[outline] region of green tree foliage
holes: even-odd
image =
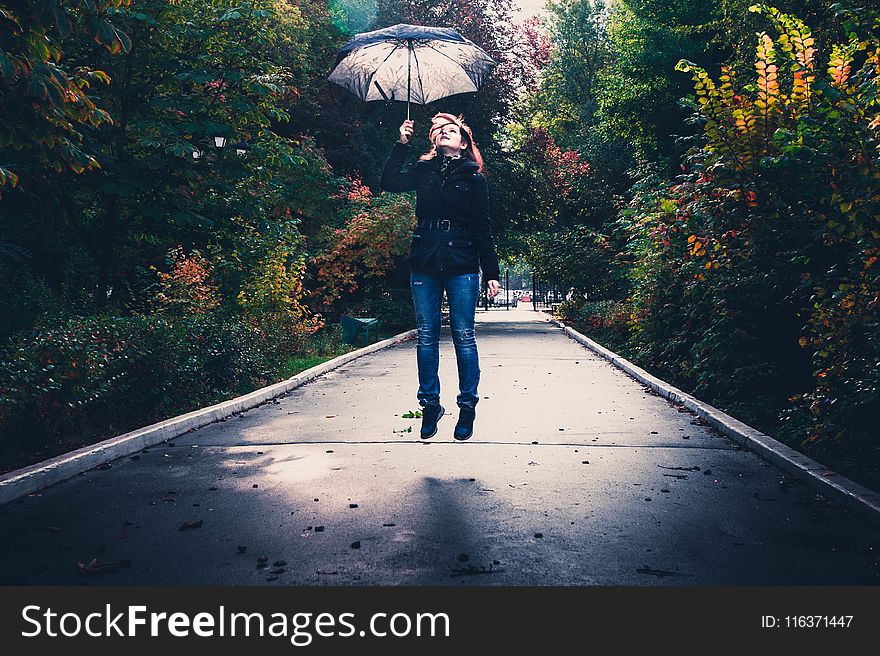
[[[65,284],[80,290],[91,290],[91,300],[82,295],[78,302],[97,306],[137,306],[143,298],[139,268],[159,259],[175,243],[205,248],[211,240],[223,244],[232,252],[244,226],[272,221],[273,215],[287,207],[300,216],[320,217],[331,212],[320,178],[329,182],[329,170],[309,141],[283,138],[271,128],[286,118],[299,93],[290,69],[277,62],[306,47],[298,35],[307,25],[298,10],[290,5],[259,0],[245,5],[216,2],[142,0],[135,7],[117,9],[113,19],[130,37],[130,50],[100,63],[111,79],[109,87],[96,91],[114,121],[89,130],[85,142],[101,163],[101,171],[75,182],[34,165],[21,177],[20,191],[5,198],[4,216],[9,218],[8,232],[33,253],[39,275],[61,294]],[[93,58],[95,53],[85,42],[70,48],[70,60]],[[233,145],[244,140],[250,147],[245,157],[237,157]],[[215,135],[228,138],[227,148],[215,148]],[[290,184],[300,175],[307,184]],[[248,251],[236,250],[244,258]]]
[[[110,81],[104,72],[88,65],[77,65],[63,58],[62,42],[73,35],[95,42],[113,54],[129,50],[130,40],[107,20],[110,9],[129,5],[130,0],[106,0],[78,3],[73,7],[63,2],[45,0],[39,3],[7,2],[0,6],[0,111],[4,119],[0,133],[0,194],[5,185],[16,186],[22,173],[15,159],[15,152],[26,151],[35,162],[59,172],[66,168],[77,173],[99,166],[90,150],[82,148],[83,128],[113,121],[110,115],[90,98],[89,90],[93,84],[105,84]]]
[[[615,213],[614,194],[626,191],[627,156],[615,138],[606,139],[598,132],[601,83],[611,57],[607,29],[608,11],[605,3],[588,0],[563,0],[549,3],[550,18],[546,26],[547,47],[540,39],[533,39],[533,60],[539,63],[540,73],[533,88],[514,107],[502,139],[505,175],[509,179],[500,214],[510,219],[503,226],[509,254],[523,253],[544,279],[602,296],[619,287],[620,274],[612,258],[623,242],[608,231]],[[579,257],[568,258],[581,248]]]
[[[338,184],[319,146],[306,134],[283,134],[279,128],[302,101],[300,84],[311,82],[306,71],[317,70],[311,32],[335,31],[322,22],[327,12],[310,14],[293,3],[275,0],[235,3],[218,0],[138,0],[132,3],[102,3],[124,48],[103,48],[81,29],[67,33],[59,63],[67,71],[101,70],[105,84],[77,87],[107,120],[72,122],[77,146],[98,164],[90,168],[44,166],[53,153],[41,142],[3,149],[3,169],[16,172],[16,186],[7,185],[0,201],[0,224],[6,240],[0,249],[0,270],[16,272],[5,279],[2,300],[7,303],[0,335],[12,338],[0,359],[0,421],[5,431],[26,438],[140,425],[193,404],[205,404],[277,379],[322,322],[305,304],[309,236],[336,219],[333,191]],[[16,106],[29,101],[26,87],[4,87],[3,127]],[[140,386],[158,390],[137,405],[120,401]],[[228,139],[225,148],[215,146],[215,135]],[[246,141],[245,155],[236,153]]]

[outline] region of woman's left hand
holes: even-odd
[[[488,290],[488,297],[493,298],[500,293],[501,289],[500,282],[496,280],[487,280]]]

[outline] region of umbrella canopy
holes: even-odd
[[[423,105],[451,95],[477,91],[485,79],[497,64],[485,51],[453,29],[399,24],[390,27],[355,35],[340,49],[329,80],[346,88],[365,101],[382,100],[407,100],[407,118],[409,118],[409,101]]]

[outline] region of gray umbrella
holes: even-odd
[[[410,101],[424,105],[447,96],[477,91],[485,79],[497,64],[485,51],[453,29],[399,24],[390,27],[355,35],[340,49],[329,80],[346,88],[365,101],[380,100],[407,100],[407,120],[410,116],[409,105]]]

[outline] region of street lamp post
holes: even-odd
[[[223,135],[215,135],[213,138],[215,148],[215,152],[223,152],[229,141],[227,137]],[[249,146],[246,141],[240,140],[232,146],[238,156],[243,156],[248,152]],[[207,152],[195,146],[192,153],[193,160],[199,160],[206,156]]]

